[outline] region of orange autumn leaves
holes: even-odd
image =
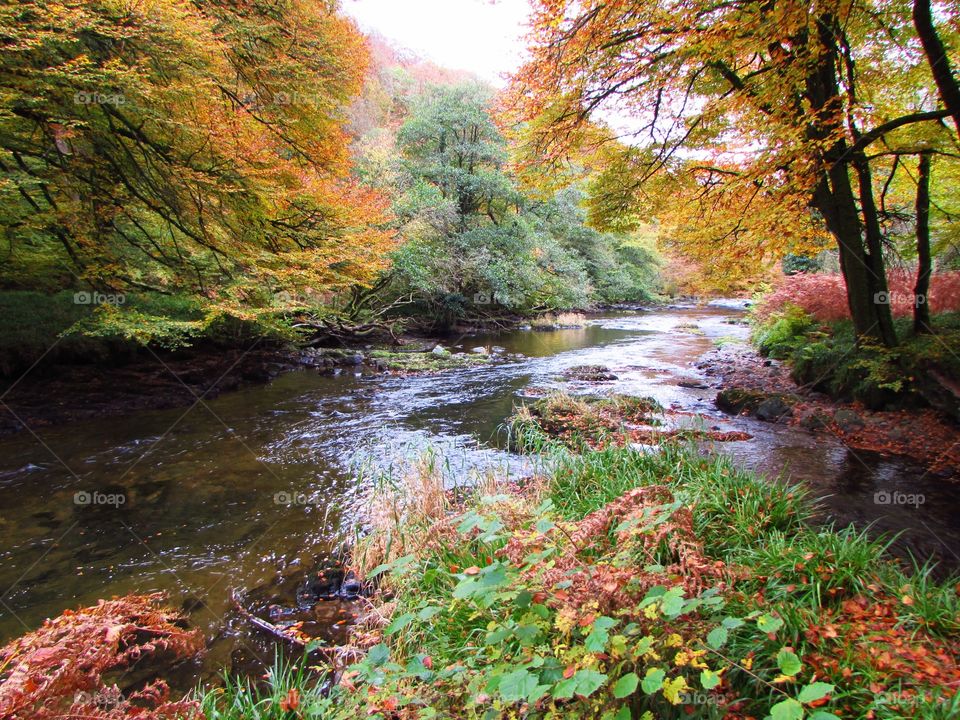
[[[230,291],[235,285],[254,284],[273,290],[309,288],[322,294],[369,281],[384,267],[394,240],[388,226],[387,200],[354,177],[346,111],[362,86],[368,63],[366,40],[336,4],[289,0],[268,4],[236,0],[217,4],[159,0],[145,4],[120,4],[96,0],[81,4],[55,0],[0,9],[0,26],[9,40],[0,51],[0,216],[23,263],[22,274],[29,278],[32,265],[55,253],[70,270],[71,283],[121,290],[192,294],[241,313],[244,293]]]

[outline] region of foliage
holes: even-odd
[[[164,595],[154,594],[101,600],[96,606],[65,612],[58,617],[47,621],[38,629],[10,642],[0,650],[0,717],[11,720],[40,720],[70,717],[110,720],[134,716],[149,720],[173,719],[195,715],[196,703],[189,701],[170,701],[168,686],[161,680],[151,681],[140,689],[124,694],[114,685],[108,687],[103,676],[108,672],[130,670],[136,663],[148,660],[156,663],[191,658],[204,648],[202,632],[181,628],[182,616],[159,605]]]
[[[446,504],[406,517],[407,531],[420,538],[372,571],[393,599],[379,608],[389,614],[365,659],[351,668],[340,682],[345,716],[364,711],[376,717],[525,717],[772,718],[898,717],[901,711],[928,718],[948,717],[954,704],[937,673],[958,677],[953,580],[934,584],[927,569],[907,576],[882,556],[884,544],[857,532],[809,529],[812,507],[803,489],[768,482],[733,468],[725,458],[699,456],[695,450],[667,444],[652,454],[618,446],[574,452],[541,436],[537,475],[523,487],[486,485],[451,514]],[[864,651],[866,643],[884,647],[886,656]]]
[[[960,363],[957,351],[960,346],[960,314],[944,313],[933,316],[933,334],[911,335],[908,317],[897,318],[898,333],[905,339],[895,349],[858,341],[849,320],[837,320],[822,325],[796,305],[788,305],[775,313],[764,303],[754,323],[753,340],[763,353],[788,361],[795,380],[836,397],[858,399],[870,408],[881,408],[887,405],[929,404],[930,400],[926,380],[932,371],[948,378],[960,378]]]
[[[821,322],[850,318],[843,276],[827,273],[800,273],[781,277],[774,283],[772,291],[763,296],[755,311],[759,318],[765,319],[789,305],[798,307]],[[960,312],[960,271],[935,272],[931,278],[930,290],[925,299],[933,313]],[[888,273],[889,291],[879,295],[874,301],[889,304],[895,317],[903,317],[912,314],[914,299],[913,289],[915,276],[906,270],[893,270]]]
[[[0,210],[9,249],[1,280],[7,287],[92,289],[115,293],[153,290],[191,296],[217,314],[248,316],[257,299],[250,289],[329,291],[369,282],[384,265],[389,242],[383,198],[351,177],[343,108],[360,88],[366,65],[364,38],[339,12],[335,4],[287,0],[275,5],[236,3],[202,4],[165,0],[145,6],[107,2],[76,3],[40,0],[4,6],[0,14],[5,40],[0,55]],[[126,321],[140,329],[157,319],[120,308],[104,316],[116,330]]]
[[[950,114],[926,101],[937,93],[924,55],[904,51],[916,37],[908,3],[851,2],[714,4],[709,2],[541,2],[533,3],[528,61],[515,76],[505,107],[506,121],[524,122],[522,165],[551,172],[573,159],[591,170],[596,221],[602,226],[658,219],[666,241],[704,265],[705,271],[751,278],[785,254],[814,255],[832,238],[842,258],[848,301],[857,333],[889,346],[897,343],[888,306],[871,302],[875,294],[886,291],[884,241],[903,216],[889,212],[887,185],[879,183],[876,174],[896,160],[923,150],[941,152],[943,164],[956,166],[952,132],[940,121]],[[602,117],[618,118],[616,130],[598,124]]]
[[[405,241],[393,255],[391,294],[411,297],[420,310],[438,325],[448,325],[460,318],[588,307],[594,303],[651,299],[658,259],[651,246],[634,237],[599,233],[585,225],[584,193],[571,185],[544,199],[524,195],[507,169],[507,142],[490,116],[491,92],[481,84],[468,83],[452,86],[436,86],[411,99],[411,114],[397,132],[396,145],[402,159],[391,173],[401,191],[393,205]]]
[[[753,336],[753,340],[763,354],[779,359],[784,359],[809,341],[809,334],[816,329],[816,322],[812,316],[799,306],[787,303],[776,315],[767,315],[767,323],[757,326]]]

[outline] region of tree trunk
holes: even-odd
[[[850,176],[850,163],[856,161],[845,139],[840,118],[835,110],[843,104],[838,77],[839,53],[836,40],[841,31],[837,19],[829,14],[818,18],[818,51],[814,55],[816,62],[807,74],[805,94],[813,113],[807,123],[806,134],[811,141],[827,144],[821,158],[822,168],[811,204],[820,211],[829,230],[838,243],[841,270],[846,284],[848,305],[858,339],[864,339],[890,346],[896,343],[890,306],[881,302],[877,294],[885,291],[886,285],[880,238],[879,223],[872,227],[870,215],[866,214],[862,223]],[[869,201],[865,209],[874,213],[872,220],[877,220],[868,166],[865,173],[859,172],[861,196]],[[866,250],[863,237],[866,228],[871,253]]]
[[[930,4],[930,0],[913,0],[913,16],[914,24],[943,102],[952,116],[959,136],[960,136],[960,88],[951,68],[946,50],[934,26]]]
[[[877,318],[879,334],[884,344],[891,347],[897,344],[897,338],[892,316],[882,248],[882,232],[873,191],[872,174],[866,157],[861,153],[856,153],[853,164],[857,174],[860,192],[860,206],[863,219],[866,241],[866,260],[872,299],[875,305],[885,306],[879,310]]]
[[[917,277],[914,289],[914,333],[927,333],[932,332],[928,299],[931,271],[931,262],[929,220],[930,199],[929,186],[931,167],[931,153],[925,152],[920,154],[916,203],[916,230],[918,261]]]

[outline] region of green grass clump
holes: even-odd
[[[436,372],[452,369],[472,367],[488,364],[491,360],[489,356],[477,353],[455,353],[435,354],[431,352],[412,352],[400,353],[383,350],[375,350],[370,353],[371,358],[378,361],[389,370],[405,373],[423,373]]]
[[[321,720],[335,717],[335,702],[323,689],[316,674],[310,671],[305,658],[295,663],[278,654],[272,667],[268,670],[264,682],[255,684],[245,679],[238,679],[227,674],[223,677],[223,687],[197,691],[204,720],[290,720],[297,717],[306,720]]]
[[[375,601],[387,616],[378,641],[347,672],[348,684],[331,689],[324,718],[392,717],[661,719],[743,717],[824,720],[843,717],[946,718],[959,709],[943,679],[915,671],[939,651],[956,658],[958,601],[953,579],[935,581],[929,568],[904,569],[885,556],[886,541],[855,530],[813,526],[814,504],[805,489],[740,471],[727,458],[702,455],[695,447],[669,443],[650,453],[627,446],[577,447],[549,438],[536,424],[513,428],[519,445],[533,452],[534,475],[521,486],[487,483],[454,507],[439,498],[431,472],[395,485],[412,494],[401,517],[392,512],[385,527],[404,537],[403,547],[377,551],[384,560],[367,574],[379,578],[381,594]],[[244,689],[236,706],[253,718],[252,702],[272,707],[263,696]],[[361,540],[357,553],[380,546],[376,531]],[[885,667],[876,660],[886,652],[904,661]]]

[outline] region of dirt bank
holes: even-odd
[[[931,472],[955,479],[960,475],[960,428],[947,416],[932,409],[920,409],[889,411],[870,411],[859,403],[834,400],[826,395],[798,385],[791,379],[788,368],[778,361],[764,358],[747,344],[733,342],[705,355],[697,367],[719,381],[718,406],[737,412],[756,415],[761,419],[803,426],[812,432],[832,435],[852,449],[909,457]]]

